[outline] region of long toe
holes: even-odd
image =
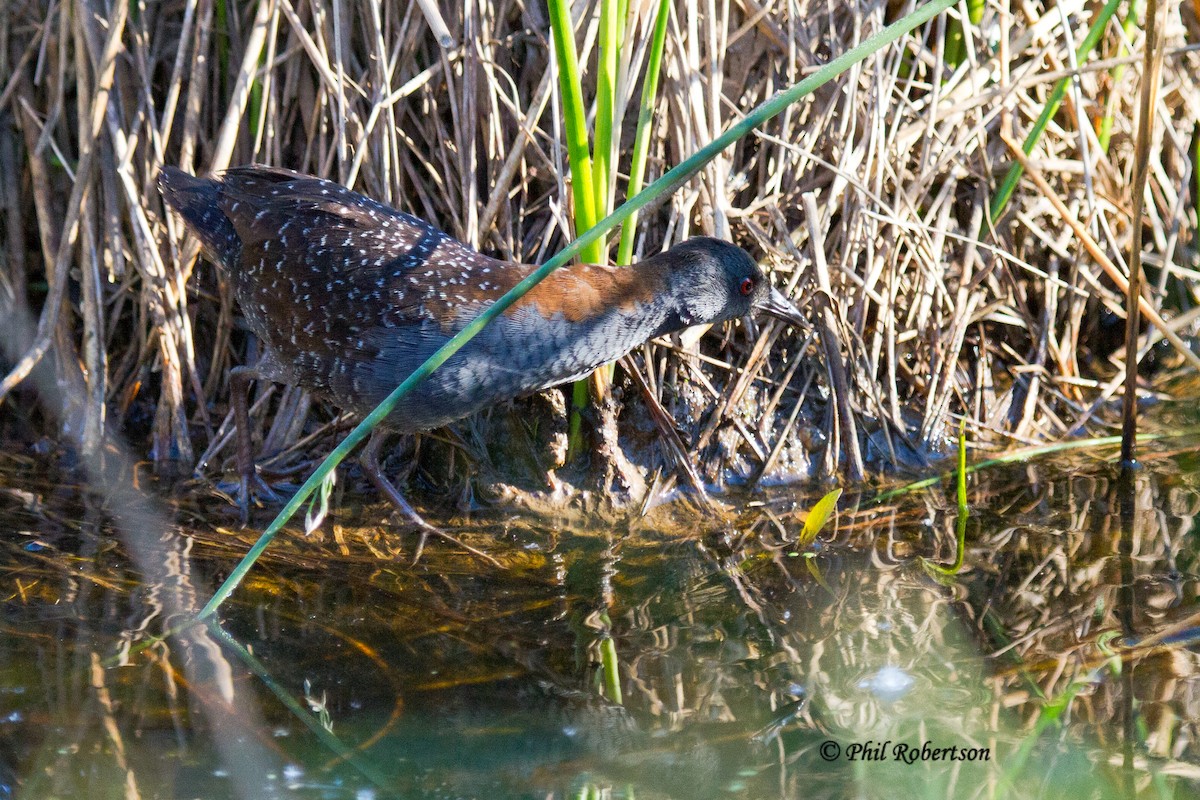
[[[465,543],[456,537],[429,523],[417,512],[407,502],[394,486],[385,480],[391,491],[381,489],[399,512],[413,525],[418,529],[420,535],[412,562],[414,566],[419,560],[423,552],[428,536],[433,535],[441,538],[474,555],[487,561],[497,567],[502,567],[502,564],[493,557],[482,551]]]
[[[224,482],[217,484],[217,490],[231,500],[238,510],[239,520],[242,525],[247,525],[251,507],[261,507],[265,505],[277,506],[282,504],[283,498],[265,481],[258,474],[247,477],[243,476],[236,484]]]

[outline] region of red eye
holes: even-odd
[[[742,295],[749,296],[753,291],[755,287],[755,283],[754,279],[750,277],[746,277],[742,281],[739,288]]]

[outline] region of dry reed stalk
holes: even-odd
[[[1089,254],[1121,292],[1128,292],[1129,282],[1123,273],[1103,251],[1078,220],[1066,207],[1042,175],[1039,169],[1026,157],[1017,143],[1002,136],[1003,140],[1037,186],[1051,203],[1062,219],[1073,231]],[[1176,349],[1179,355],[1196,369],[1200,371],[1200,359],[1177,334],[1171,324],[1162,318],[1143,295],[1139,295],[1139,309],[1155,327]]]

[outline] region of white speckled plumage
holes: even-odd
[[[167,167],[159,180],[164,195],[230,276],[248,325],[266,344],[258,369],[265,377],[303,387],[359,414],[369,411],[422,362],[493,301],[530,273],[534,266],[499,261],[469,249],[427,223],[327,181],[280,169],[254,166],[231,169],[217,179],[197,179]],[[494,322],[396,407],[387,424],[398,431],[422,431],[467,415],[493,403],[580,377],[658,334],[746,315],[754,306],[796,320],[800,315],[773,292],[752,259],[735,245],[711,239],[694,239],[630,268],[579,265],[559,270]]]

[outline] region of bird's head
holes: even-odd
[[[716,323],[745,316],[754,312],[763,312],[797,326],[806,324],[806,320],[795,306],[778,290],[774,288],[757,264],[746,251],[731,243],[710,237],[696,237],[676,245],[662,255],[671,264],[671,286],[674,309],[685,326]]]

